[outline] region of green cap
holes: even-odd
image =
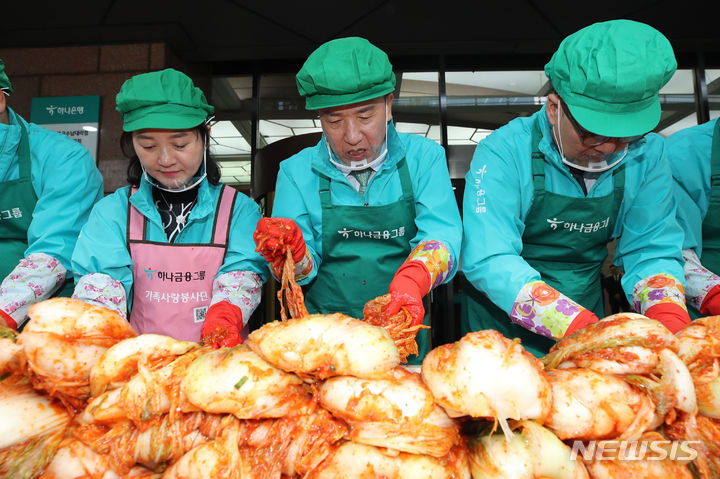
[[[671,44],[663,34],[646,24],[628,20],[614,20],[593,24],[580,30],[564,39],[555,53],[545,67],[545,71],[555,90],[568,106],[571,113],[581,126],[592,133],[614,137],[632,136],[647,133],[658,125],[661,114],[661,108],[658,96],[660,90],[670,79],[676,70],[677,65]]]
[[[12,93],[12,86],[8,77],[5,71],[5,67],[4,63],[2,59],[0,59],[0,89],[4,91],[9,94]]]
[[[177,129],[192,128],[201,124],[214,112],[214,108],[207,103],[204,93],[196,87],[188,76],[174,69],[164,70],[137,75],[125,81],[116,97],[117,109],[123,116],[123,130],[127,132],[148,128]]]
[[[365,39],[357,37],[349,37],[330,41],[320,46],[309,56],[296,76],[296,81],[299,93],[306,98],[306,108],[312,110],[352,104],[380,97],[394,91],[396,82],[391,63],[385,53]]]

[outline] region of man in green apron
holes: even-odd
[[[646,24],[625,20],[596,23],[567,37],[544,69],[554,89],[543,108],[530,117],[515,119],[478,144],[466,180],[463,206],[465,239],[462,252],[462,268],[467,280],[461,321],[463,332],[494,328],[509,338],[520,337],[525,348],[541,357],[558,339],[604,316],[599,270],[607,254],[607,243],[617,237],[614,262],[624,273],[621,286],[636,311],[659,320],[674,332],[689,322],[683,291],[682,232],[676,223],[669,165],[663,154],[663,138],[649,132],[658,125],[661,110],[657,92],[675,73],[676,63],[670,43],[661,33]]]
[[[444,151],[437,143],[417,135],[398,133],[392,121],[392,102],[396,79],[387,55],[365,39],[355,37],[334,40],[324,44],[311,54],[296,77],[299,93],[306,98],[306,108],[318,112],[324,138],[315,146],[304,150],[281,163],[277,181],[273,212],[274,222],[286,222],[281,232],[266,220],[258,223],[258,231],[274,239],[265,243],[261,252],[271,264],[273,272],[278,277],[282,256],[276,247],[279,238],[292,249],[298,282],[308,286],[304,297],[310,313],[341,312],[360,319],[365,302],[389,292],[392,299],[386,310],[392,314],[406,307],[417,323],[430,324],[422,300],[432,288],[449,280],[457,268],[461,239],[461,222],[450,180]],[[419,356],[410,358],[410,363],[419,364],[430,347],[428,329],[418,333]]]
[[[77,237],[93,206],[103,195],[102,178],[89,152],[85,147],[63,135],[55,133],[25,121],[7,105],[7,98],[12,92],[12,86],[5,71],[4,61],[0,60],[0,183],[0,300],[0,323],[15,328],[22,326],[29,305],[56,295],[71,296],[73,289],[70,260]]]
[[[720,120],[716,119],[705,123],[679,131],[666,139],[666,153],[671,165],[674,180],[674,193],[678,203],[677,219],[685,234],[685,241],[683,245],[683,254],[685,262],[686,296],[691,317],[695,318],[703,316],[720,314]]]

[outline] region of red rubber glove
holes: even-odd
[[[651,307],[645,312],[645,316],[659,321],[665,326],[674,334],[691,322],[691,319],[688,313],[679,305],[671,303],[660,303]]]
[[[576,331],[577,331],[588,325],[599,321],[598,317],[590,310],[585,309],[577,315],[573,320],[569,326],[564,336],[568,336]]]
[[[243,342],[240,332],[243,326],[242,312],[240,308],[227,301],[221,301],[210,306],[207,311],[201,333],[201,338],[204,339],[221,328],[225,328],[228,334],[223,339],[213,341],[212,346],[216,349],[220,347],[231,347]]]
[[[296,263],[303,259],[306,251],[306,246],[301,230],[292,219],[282,218],[269,218],[265,217],[258,221],[253,237],[257,246],[256,250],[273,266],[284,261],[287,247],[289,247],[292,253],[293,259]]]
[[[704,315],[720,315],[720,285],[715,285],[708,293],[704,299],[700,309],[700,313]]]
[[[424,264],[418,261],[407,261],[399,268],[389,286],[389,292],[391,295],[391,300],[385,309],[385,314],[392,315],[399,313],[401,307],[405,307],[413,319],[413,326],[422,324],[425,313],[422,298],[430,291],[430,275]]]
[[[0,321],[4,321],[4,324],[8,327],[13,328],[11,329],[17,330],[17,324],[14,319],[2,310],[0,310]]]

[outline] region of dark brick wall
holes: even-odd
[[[125,171],[127,161],[120,152],[119,139],[122,129],[121,117],[115,109],[115,96],[125,80],[136,74],[171,67],[187,72],[209,97],[210,92],[203,87],[209,84],[209,78],[200,68],[191,66],[178,58],[161,43],[142,43],[138,44],[34,48],[0,49],[0,58],[4,60],[7,73],[12,83],[14,92],[7,102],[15,111],[29,121],[32,97],[90,95],[101,95],[100,126],[97,157],[98,167],[103,175],[106,194],[126,184]]]

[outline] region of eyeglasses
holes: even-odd
[[[569,109],[563,100],[561,98],[560,104],[572,126],[580,137],[583,145],[590,147],[598,146],[605,143],[612,142],[623,144],[631,144],[643,138],[646,134],[623,137],[613,137],[594,134],[582,128],[570,113]]]

